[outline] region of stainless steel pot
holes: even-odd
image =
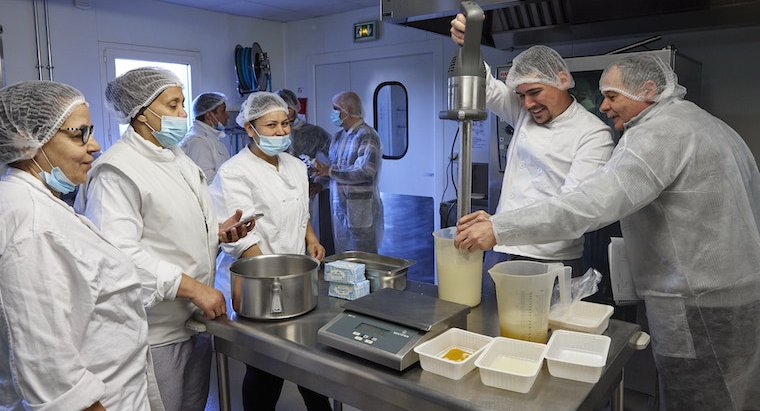
[[[306,255],[282,254],[280,255],[265,255],[250,257],[238,260],[230,265],[233,308],[239,315],[256,319],[281,319],[294,317],[310,311],[318,304],[318,277],[319,261]]]

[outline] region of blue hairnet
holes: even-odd
[[[131,70],[114,79],[108,83],[105,93],[106,102],[121,124],[128,124],[142,108],[147,106],[166,89],[176,86],[182,88],[182,83],[176,75],[168,70],[155,67],[144,67]]]
[[[516,56],[513,60],[505,82],[510,88],[515,89],[521,84],[532,83],[539,83],[565,90],[574,87],[575,83],[563,58],[554,50],[546,46],[538,45],[529,48]],[[568,73],[569,83],[565,85],[561,83],[559,74],[562,72]]]
[[[244,127],[246,123],[254,121],[262,116],[275,111],[282,111],[288,114],[288,107],[284,100],[275,93],[267,92],[255,92],[250,94],[246,100],[242,103],[240,112],[236,118],[236,122],[240,127]]]
[[[80,91],[66,84],[48,81],[26,81],[0,89],[0,164],[6,164],[21,160],[31,159],[37,153],[38,149],[53,137],[75,108],[80,104],[86,104],[84,97]]]
[[[216,92],[207,92],[199,95],[192,101],[192,110],[195,117],[201,116],[208,112],[213,110],[225,103],[226,103],[226,97],[224,94]]]

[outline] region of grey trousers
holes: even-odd
[[[206,333],[198,333],[186,341],[170,345],[151,348],[154,369],[162,402],[166,411],[203,411],[208,397],[212,349],[211,336]]]

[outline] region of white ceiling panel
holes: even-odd
[[[374,6],[379,6],[379,0],[159,0],[165,2],[241,16],[253,17],[267,20],[283,22],[294,21],[344,12]]]

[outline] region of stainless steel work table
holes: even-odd
[[[214,345],[217,355],[220,402],[222,410],[229,410],[230,399],[227,363],[228,356],[266,371],[365,411],[398,409],[413,410],[483,410],[589,410],[604,404],[613,396],[613,409],[622,409],[622,368],[635,350],[630,341],[638,335],[638,325],[612,319],[605,334],[612,338],[606,367],[597,385],[551,377],[545,364],[531,391],[525,395],[482,385],[477,369],[458,380],[451,380],[422,370],[418,362],[402,373],[317,343],[316,338],[318,329],[340,312],[345,301],[327,296],[327,284],[320,280],[318,307],[308,313],[288,320],[272,321],[254,321],[233,314],[228,318],[205,321],[208,332],[214,336]],[[495,297],[487,298],[468,315],[468,330],[496,337],[499,332]],[[407,291],[436,295],[436,287],[430,284],[409,281]],[[218,272],[217,285],[229,299],[228,275]]]

